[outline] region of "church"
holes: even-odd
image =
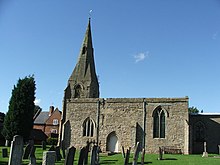
[[[130,147],[133,151],[135,145],[139,142],[141,147],[146,149],[146,153],[158,153],[158,147],[164,147],[169,148],[182,154],[199,153],[203,153],[203,142],[207,141],[208,152],[214,153],[218,153],[218,144],[220,144],[220,133],[213,135],[213,131],[220,132],[220,114],[189,114],[188,110],[189,102],[189,97],[173,98],[99,98],[99,84],[96,73],[95,64],[95,60],[93,52],[92,36],[90,18],[88,24],[80,51],[77,63],[67,83],[67,86],[64,92],[63,105],[63,109],[61,123],[59,140],[65,149],[73,145],[78,149],[82,148],[89,142],[98,144],[102,152],[122,152],[122,146],[126,149]]]

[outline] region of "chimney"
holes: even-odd
[[[50,106],[49,111],[49,116],[51,116],[54,111],[54,106]]]

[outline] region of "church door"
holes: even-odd
[[[109,134],[107,138],[107,151],[114,152],[118,152],[118,145],[119,147],[118,141],[118,137],[117,137],[115,132],[113,132]]]

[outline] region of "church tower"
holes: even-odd
[[[70,98],[99,98],[99,85],[95,69],[95,65],[93,51],[92,38],[91,31],[90,18],[88,24],[87,28],[83,42],[81,48],[77,63],[68,81],[68,85],[67,89],[70,92],[66,91],[68,94]]]

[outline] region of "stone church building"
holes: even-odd
[[[87,141],[98,143],[102,152],[122,152],[122,145],[126,149],[130,147],[134,148],[135,144],[138,142],[145,148],[147,153],[157,153],[159,147],[168,147],[179,151],[184,154],[195,153],[201,153],[203,150],[203,142],[207,140],[208,151],[217,152],[217,146],[220,139],[220,135],[216,136],[212,143],[212,147],[209,147],[208,134],[205,132],[208,127],[203,120],[205,115],[190,115],[188,112],[188,97],[176,98],[99,98],[99,84],[96,73],[92,41],[90,19],[89,21],[85,35],[79,55],[78,61],[68,81],[67,86],[64,92],[62,120],[61,118],[60,140],[65,147],[74,146],[78,149],[86,145]],[[220,131],[219,125],[220,121],[220,115],[215,116],[216,117],[216,121],[211,128]],[[206,116],[206,121],[211,121],[210,116]]]

